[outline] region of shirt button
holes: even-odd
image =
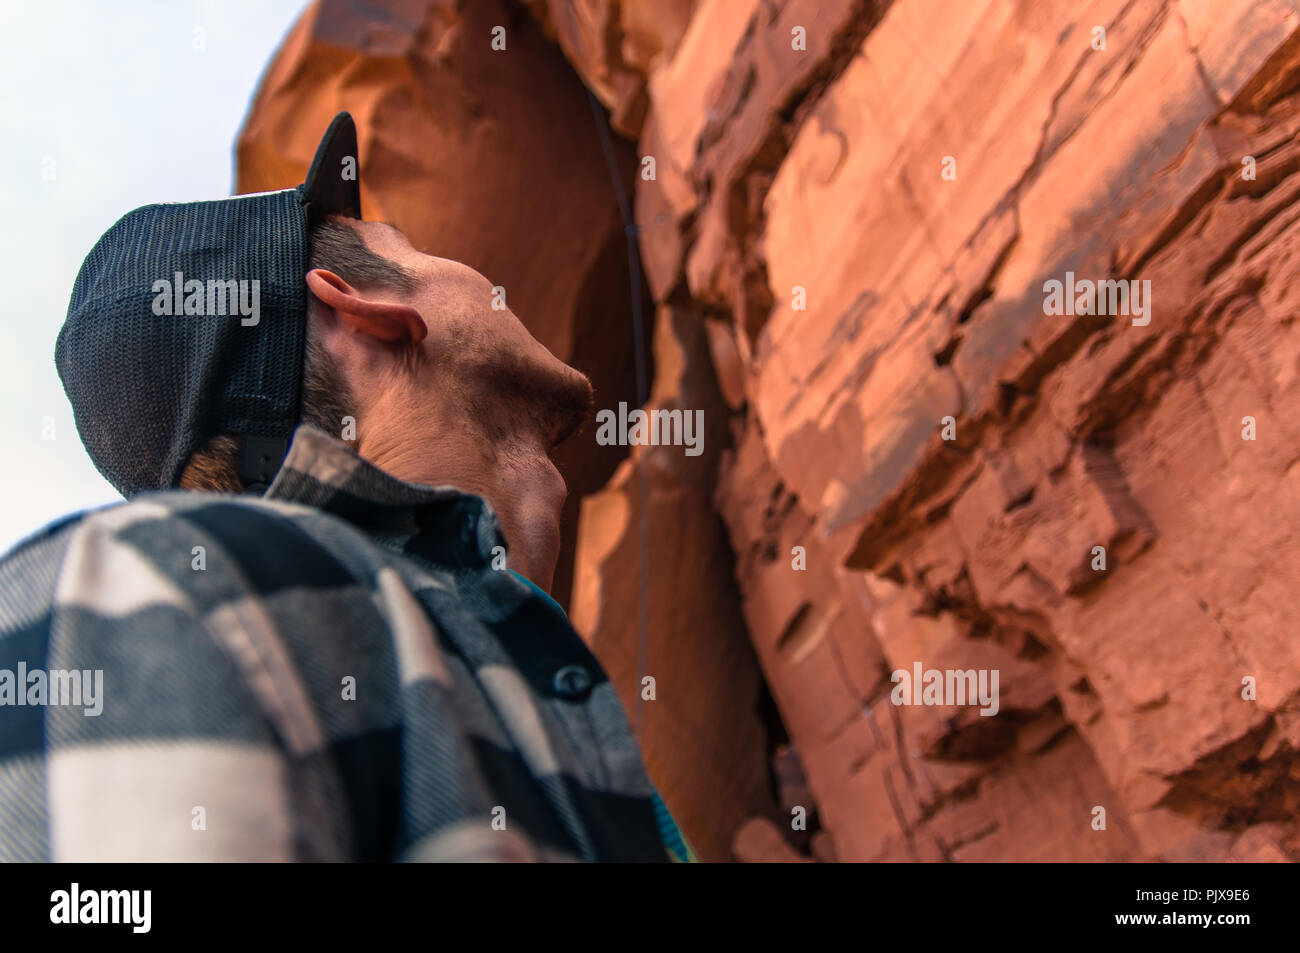
[[[592,687],[592,680],[588,671],[580,665],[566,665],[556,672],[553,681],[554,690],[558,696],[571,700],[580,700],[586,697]]]

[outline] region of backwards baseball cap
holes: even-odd
[[[361,219],[356,130],[350,114],[338,113],[323,136],[303,186],[203,202],[147,205],[128,213],[103,235],[84,261],[73,289],[67,317],[56,344],[55,361],[85,447],[99,471],[123,496],[175,486],[190,456],[214,435],[229,435],[240,443],[239,478],[248,491],[264,490],[283,461],[300,414],[300,389],[307,317],[305,275],[310,229],[328,214]]]

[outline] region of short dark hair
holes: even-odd
[[[358,229],[346,218],[333,216],[322,219],[310,232],[308,269],[320,268],[334,272],[345,281],[359,288],[383,287],[406,291],[415,291],[417,284],[417,276],[401,265],[375,252],[367,245]]]
[[[417,284],[416,276],[401,265],[373,251],[349,220],[341,217],[326,217],[312,229],[309,238],[308,270],[319,268],[331,271],[358,288],[388,288],[412,292]],[[324,347],[309,319],[303,361],[300,420],[314,425],[331,434],[338,434],[344,415],[355,414],[353,397],[337,366]],[[233,436],[216,435],[192,454],[178,482],[179,486],[186,489],[239,493],[244,489],[238,477],[239,444]]]

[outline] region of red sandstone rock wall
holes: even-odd
[[[637,151],[656,157],[657,179],[636,183],[641,245],[654,297],[705,322],[736,437],[722,467],[715,500],[731,535],[747,628],[803,766],[834,855],[846,860],[1279,859],[1300,857],[1300,647],[1289,614],[1299,578],[1300,336],[1295,321],[1297,71],[1300,17],[1284,2],[748,2],[699,2],[680,38],[675,25],[648,64],[625,53],[629,4],[585,4],[607,45],[564,44],[585,79],[642,75],[647,98]],[[890,671],[926,667],[1000,670],[1001,712],[891,705]],[[1152,321],[1044,315],[1043,282],[1066,274],[1151,281]],[[617,112],[638,95],[628,80],[604,97]],[[740,853],[761,857],[761,836],[738,839]],[[1093,546],[1106,547],[1106,571],[1093,571]],[[1245,416],[1256,419],[1257,440],[1242,440]],[[807,569],[792,568],[794,546],[805,548]],[[1094,830],[1094,807],[1107,809],[1106,830]],[[1245,676],[1256,680],[1256,700],[1242,699]],[[1242,178],[1245,156],[1257,161],[1255,179]],[[807,51],[790,48],[801,26]]]
[[[350,26],[341,3],[308,15],[272,68],[241,145],[241,187],[298,182],[319,120],[298,127],[297,109],[327,114],[361,96],[362,166],[376,203],[403,228],[448,241],[438,252],[508,271],[520,248],[448,191],[498,189],[523,174],[500,139],[460,163],[454,155],[505,121],[536,122],[518,103],[551,95],[544,113],[577,109],[584,94],[560,74],[560,49],[630,143],[640,252],[656,313],[654,406],[704,409],[707,452],[689,459],[677,448],[637,448],[598,493],[613,463],[584,470],[572,610],[642,728],[648,766],[687,833],[707,857],[867,860],[1300,859],[1300,651],[1292,617],[1300,573],[1300,340],[1293,283],[1300,252],[1300,15],[1284,0],[1005,0],[671,0],[528,0],[527,11],[556,48],[510,73],[490,58],[486,7],[413,4],[407,40]],[[620,229],[597,148],[575,113],[570,126],[532,129],[548,195],[579,204],[593,232],[562,234],[546,265],[564,288],[598,285]],[[629,318],[611,290],[602,319],[534,297],[524,307],[511,303],[553,349],[597,376],[601,408],[628,398]],[[1000,711],[893,705],[889,673],[913,667],[998,670]],[[1067,275],[1150,281],[1150,322],[1044,314],[1044,284]],[[641,516],[648,515],[650,610],[644,670],[637,661]],[[807,808],[813,831],[790,830],[794,808]],[[641,700],[639,675],[656,677],[657,698]],[[764,682],[781,720],[762,720]]]

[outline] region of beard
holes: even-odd
[[[586,375],[556,360],[544,362],[510,351],[489,351],[471,355],[453,371],[454,385],[459,392],[467,413],[497,449],[538,443],[544,451],[549,451],[579,431],[589,418],[594,405],[594,391]]]

